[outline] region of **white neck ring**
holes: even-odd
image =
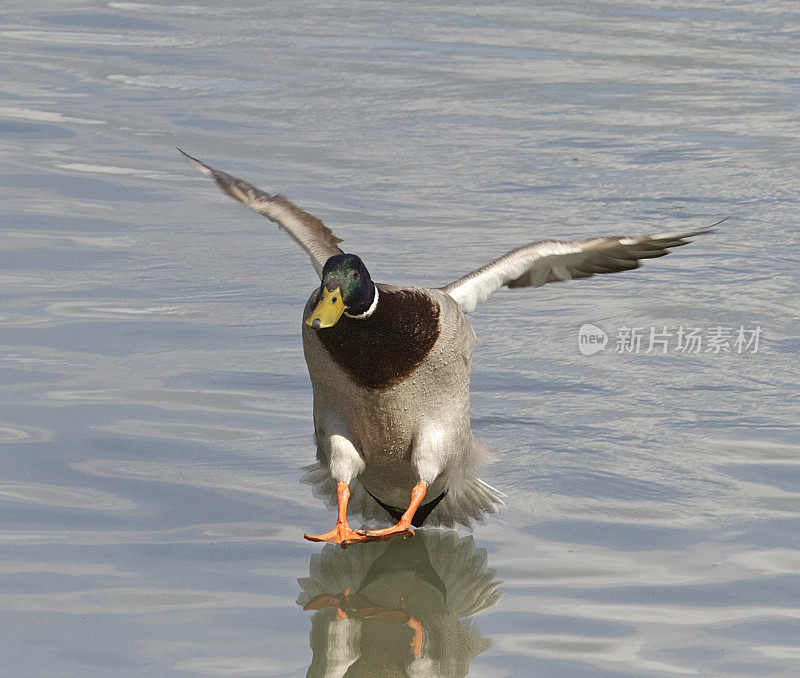
[[[374,312],[376,308],[378,303],[379,295],[378,289],[376,285],[374,285],[374,297],[372,302],[369,308],[364,312],[360,314],[354,315],[349,314],[345,310],[344,314],[348,317],[352,319],[359,319],[357,320],[365,319],[371,316]]]

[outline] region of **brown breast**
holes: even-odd
[[[348,318],[344,314],[335,326],[317,331],[317,335],[335,362],[361,387],[377,389],[387,388],[403,380],[422,362],[436,342],[439,334],[439,305],[422,291],[411,289],[395,290],[380,288],[377,308],[370,317],[362,320]]]

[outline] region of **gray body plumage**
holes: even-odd
[[[309,468],[308,480],[316,485],[320,493],[334,503],[335,485],[330,474],[330,451],[328,442],[333,435],[341,435],[351,441],[365,462],[358,476],[358,483],[384,503],[402,510],[408,502],[409,493],[420,478],[414,464],[414,454],[427,456],[442,469],[430,485],[428,497],[432,499],[447,491],[444,498],[427,519],[426,524],[468,524],[501,503],[501,493],[476,479],[476,473],[486,460],[488,451],[471,433],[469,411],[469,388],[472,348],[475,342],[474,334],[464,314],[452,297],[437,289],[421,290],[439,306],[439,334],[433,347],[421,363],[406,379],[384,389],[368,389],[356,384],[347,372],[331,360],[317,332],[303,323],[303,345],[314,394],[314,423],[317,442],[317,464]],[[353,491],[350,507],[352,513],[360,513],[366,521],[387,518],[385,513],[365,492]],[[303,321],[310,315],[317,297],[316,291],[306,303]],[[378,284],[379,292],[401,288]]]

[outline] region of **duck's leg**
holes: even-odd
[[[359,530],[357,533],[367,538],[378,539],[388,539],[394,536],[413,536],[415,532],[411,528],[412,520],[418,508],[422,502],[427,492],[428,482],[421,481],[414,486],[411,492],[411,499],[408,507],[399,520],[393,527],[367,531]]]
[[[345,547],[354,543],[373,540],[351,529],[347,521],[347,508],[350,495],[349,482],[363,470],[364,462],[354,445],[347,437],[336,433],[323,436],[318,431],[317,436],[326,449],[331,475],[337,482],[337,500],[338,512],[336,526],[330,532],[319,535],[303,535],[307,540],[318,542],[323,541],[341,545]]]
[[[370,538],[351,529],[348,524],[346,515],[348,502],[350,496],[350,492],[348,484],[344,482],[337,482],[337,494],[338,514],[336,524],[333,530],[321,535],[314,535],[304,534],[305,539],[317,542],[328,542],[345,546],[354,543],[367,541],[371,541]]]
[[[444,461],[446,459],[445,448],[446,433],[436,425],[432,425],[420,431],[414,441],[414,447],[411,458],[411,464],[418,480],[412,489],[408,507],[395,526],[387,528],[368,531],[358,531],[366,536],[376,539],[388,539],[396,535],[405,536],[413,536],[414,532],[411,526],[413,517],[426,495],[429,485],[434,482],[441,472]]]

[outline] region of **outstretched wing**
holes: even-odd
[[[324,264],[329,257],[343,252],[337,245],[341,241],[317,218],[299,208],[285,197],[281,195],[272,196],[244,181],[207,165],[178,149],[181,154],[205,174],[213,178],[222,190],[229,195],[275,223],[289,234],[311,257],[315,269],[320,276]]]
[[[618,272],[638,268],[642,259],[654,258],[668,254],[670,248],[688,244],[688,237],[707,232],[723,220],[710,226],[691,231],[648,236],[603,237],[571,241],[540,241],[515,249],[492,262],[441,288],[457,301],[463,311],[469,313],[496,291],[505,285],[511,288],[532,286],[537,287],[547,283],[587,277],[597,274]]]

